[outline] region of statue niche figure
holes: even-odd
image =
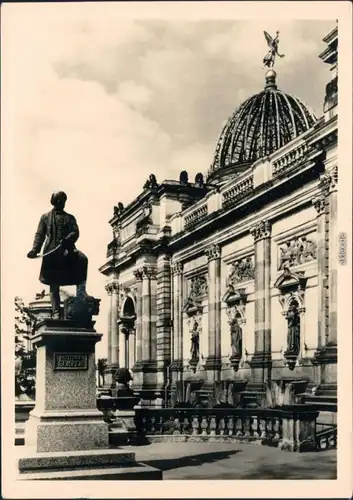
[[[50,296],[52,308],[52,315],[53,319],[60,319],[60,286],[64,286],[77,285],[77,298],[87,298],[86,287],[88,261],[87,257],[75,247],[75,243],[78,239],[79,235],[79,229],[75,217],[64,210],[67,199],[67,196],[63,191],[53,193],[50,201],[53,207],[51,211],[42,215],[40,219],[37,231],[35,235],[32,249],[28,252],[27,257],[32,259],[37,257],[45,241],[42,264],[39,278],[40,282],[50,287]]]
[[[231,357],[234,358],[241,358],[242,354],[242,330],[238,322],[238,318],[234,318],[231,324],[231,348],[232,352]]]
[[[190,352],[192,361],[198,361],[199,357],[199,329],[198,324],[195,320],[191,334],[191,348]]]
[[[291,301],[287,314],[287,323],[288,327],[287,338],[287,350],[293,353],[298,354],[300,349],[300,316],[298,310],[298,305],[295,301]]]

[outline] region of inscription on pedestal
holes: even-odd
[[[86,353],[54,353],[54,370],[88,370],[88,357]]]

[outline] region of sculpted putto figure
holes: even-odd
[[[61,191],[54,193],[51,197],[51,202],[53,209],[49,212],[42,215],[40,219],[37,231],[35,235],[32,249],[28,252],[27,257],[32,259],[37,257],[45,240],[43,259],[39,279],[42,284],[49,285],[53,319],[60,319],[60,286],[64,286],[77,285],[77,297],[87,297],[86,287],[88,260],[84,254],[76,249],[75,244],[79,236],[79,229],[76,220],[74,216],[64,211],[67,195]]]

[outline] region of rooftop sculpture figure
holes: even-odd
[[[266,55],[265,56],[263,60],[264,65],[270,68],[274,66],[276,56],[283,58],[285,54],[281,54],[278,52],[279,38],[279,31],[276,32],[276,37],[273,39],[265,30],[264,33],[268,45],[270,49]]]

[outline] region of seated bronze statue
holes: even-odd
[[[60,319],[60,286],[64,286],[77,285],[77,297],[87,297],[86,288],[88,261],[87,257],[83,253],[76,249],[75,244],[79,237],[79,229],[76,220],[74,216],[64,211],[65,205],[67,200],[67,196],[63,191],[53,193],[50,200],[53,207],[51,211],[42,215],[40,219],[37,231],[35,235],[32,249],[27,255],[28,258],[37,258],[44,242],[43,259],[39,278],[40,282],[50,287],[50,295],[52,307],[52,315],[53,319]]]

